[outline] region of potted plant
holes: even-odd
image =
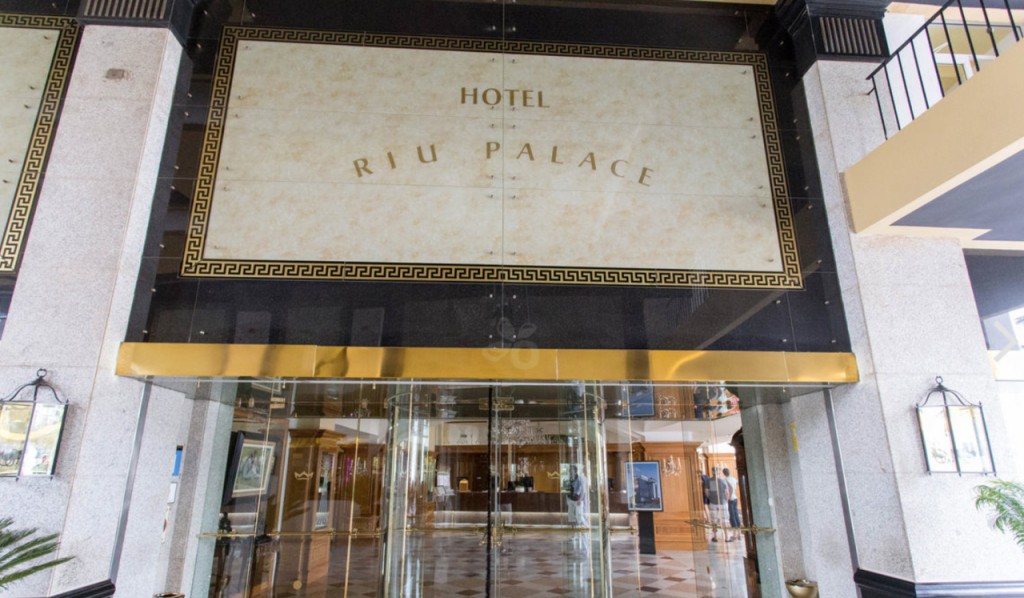
[[[12,583],[40,571],[57,566],[74,558],[66,557],[39,562],[39,560],[54,554],[58,550],[57,533],[33,538],[38,530],[34,528],[26,529],[12,529],[13,522],[12,518],[0,518],[0,590],[4,590]]]
[[[1001,480],[994,480],[989,483],[975,487],[975,504],[977,509],[981,510],[985,508],[991,509],[996,515],[992,525],[999,531],[1011,534],[1018,545],[1024,550],[1024,485],[1016,482]]]

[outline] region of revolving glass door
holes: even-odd
[[[566,596],[611,596],[607,518],[606,458],[603,424],[603,402],[595,389],[583,386],[479,386],[405,385],[389,398],[390,424],[384,495],[382,596],[525,595],[555,591]]]

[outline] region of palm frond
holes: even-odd
[[[1011,534],[1018,545],[1024,550],[1024,485],[1016,482],[1001,480],[994,480],[990,483],[975,487],[975,505],[978,510],[989,509],[994,513],[995,517],[992,522],[993,527],[1001,532]]]
[[[16,544],[26,537],[32,534],[33,530],[29,529],[8,531],[8,528],[14,523],[10,517],[0,519],[0,550],[6,549],[8,546]]]
[[[18,565],[55,552],[58,546],[56,539],[58,535],[54,534],[30,540],[12,548],[4,553],[0,554],[0,571],[6,566],[9,567]]]
[[[36,528],[20,529],[11,529],[13,522],[11,518],[1,518],[0,523],[0,590],[5,589],[12,583],[38,572],[70,561],[74,557],[66,557],[39,562],[39,560],[56,553],[59,547],[57,533],[33,538],[37,532]]]
[[[16,581],[43,570],[54,567],[74,559],[74,557],[62,557],[62,558],[38,564],[26,569],[18,571],[8,574],[0,575],[0,589],[6,589],[8,585]]]

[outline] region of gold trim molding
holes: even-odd
[[[192,205],[181,271],[183,277],[332,280],[502,283],[746,288],[763,289],[803,289],[795,231],[790,207],[780,134],[766,55],[758,52],[709,51],[487,39],[241,27],[225,27],[213,76],[212,97]],[[218,165],[223,141],[238,44],[245,40],[474,52],[739,65],[750,66],[754,76],[782,266],[779,272],[487,265],[206,259],[204,253]]]
[[[793,384],[832,384],[856,382],[859,378],[855,355],[848,353],[741,351],[598,350],[578,349],[381,347],[165,343],[125,343],[121,344],[115,373],[132,377],[227,377],[325,379],[384,379],[601,381],[710,382]]]
[[[0,273],[9,273],[17,270],[33,211],[41,186],[42,178],[56,128],[58,113],[64,97],[71,70],[80,27],[70,18],[64,17],[0,14],[0,27],[51,30],[58,36],[53,57],[23,166],[17,184],[10,212],[7,216],[0,242]]]

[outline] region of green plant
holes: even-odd
[[[1016,482],[994,479],[991,483],[975,487],[975,504],[977,509],[989,508],[995,512],[996,516],[993,522],[994,527],[1001,532],[1012,534],[1018,546],[1024,549],[1024,485]]]
[[[10,518],[0,518],[0,590],[5,589],[12,583],[35,573],[58,565],[70,560],[74,557],[66,557],[32,564],[38,560],[53,554],[58,550],[57,533],[33,538],[38,530],[34,528],[26,529],[10,529],[14,521]]]

